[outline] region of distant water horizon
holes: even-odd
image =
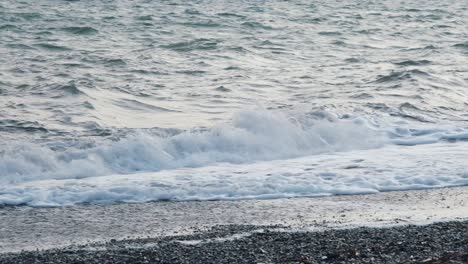
[[[0,5],[0,205],[59,206],[89,203],[207,200],[261,199],[367,193],[398,190],[426,189],[468,185],[468,28],[468,5],[459,1],[432,1],[408,3],[388,1],[219,1],[68,1],[40,0],[33,3],[4,0]]]

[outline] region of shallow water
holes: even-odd
[[[211,1],[74,1],[40,0],[33,3],[5,0],[0,6],[0,204],[59,205],[84,202],[141,201],[164,199],[182,200],[220,198],[238,199],[384,191],[390,189],[429,188],[467,184],[468,162],[466,141],[468,137],[468,37],[468,8],[463,1],[432,1],[408,3],[389,1]],[[311,173],[297,172],[297,162],[327,164],[327,157],[335,164],[344,164],[354,157],[369,161],[372,166],[351,176],[334,165]],[[259,176],[258,166],[277,168],[276,160],[283,161],[281,176],[248,178],[228,175],[226,181],[210,180],[213,174],[225,175],[232,166],[240,166],[248,175]],[[403,167],[411,171],[421,168],[418,180],[403,173],[398,160],[399,153],[406,159]],[[166,178],[171,183],[163,193],[160,186],[151,186],[152,178]],[[321,173],[333,175],[330,180],[341,188],[331,190],[327,184],[321,185]],[[100,185],[100,176],[116,180],[112,188]],[[218,186],[222,182],[224,191],[213,193],[200,185]],[[181,176],[180,169],[188,170],[190,181]],[[367,175],[378,175],[375,181]],[[359,160],[350,167],[359,167]],[[264,189],[252,186],[271,186]],[[422,144],[436,144],[428,148]]]

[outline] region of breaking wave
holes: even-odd
[[[11,183],[43,179],[83,178],[113,174],[127,174],[144,171],[154,172],[164,169],[172,169],[186,167],[199,167],[219,163],[250,163],[261,161],[292,158],[329,152],[380,147],[386,142],[385,135],[365,119],[359,118],[340,119],[329,114],[326,118],[306,115],[292,116],[276,111],[243,111],[234,116],[232,122],[204,130],[187,131],[173,136],[157,136],[143,132],[123,138],[117,141],[99,142],[93,147],[68,148],[64,151],[53,150],[49,147],[26,144],[18,144],[9,146],[0,153],[0,182]]]
[[[402,123],[380,122],[360,117],[338,116],[326,112],[298,113],[258,110],[237,113],[230,122],[207,129],[192,130],[164,136],[142,132],[124,137],[115,141],[97,141],[92,144],[78,144],[74,147],[57,148],[30,144],[11,145],[0,152],[0,205],[60,206],[82,203],[137,202],[165,200],[264,199],[287,197],[366,193],[394,190],[431,188],[464,185],[468,184],[468,173],[464,165],[466,143],[460,142],[468,140],[468,128],[450,128],[439,125],[437,128],[417,127]],[[461,143],[451,145],[454,140]]]

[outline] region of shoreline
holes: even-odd
[[[141,239],[114,240],[104,243],[90,244],[57,249],[0,254],[0,263],[131,263],[303,263],[432,263],[468,263],[468,221],[434,223],[427,225],[408,225],[380,228],[363,227],[347,229],[333,229],[311,232],[290,232],[288,228],[276,226],[265,227],[251,226],[218,226],[206,231],[201,231],[191,235]]]
[[[0,208],[0,220],[3,224],[0,239],[0,263],[234,263],[468,263],[468,186],[459,187],[424,190],[398,191],[364,195],[353,195],[265,200],[187,202],[163,202],[103,205],[84,205],[52,208],[10,207]]]
[[[412,224],[418,225],[457,220],[468,220],[468,186],[460,187],[424,190],[386,192],[374,194],[264,200],[185,202],[162,202],[102,205],[85,205],[49,208],[13,207],[0,208],[0,221],[3,225],[0,231],[5,235],[0,237],[0,253],[59,248],[75,245],[88,244],[92,242],[103,242],[111,240],[164,237],[179,235],[190,235],[196,232],[209,230],[213,227],[234,225],[269,226],[283,226],[293,230],[312,231],[349,228],[364,226],[371,227],[381,227]]]

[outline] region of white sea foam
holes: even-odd
[[[266,199],[290,197],[372,193],[384,191],[435,188],[453,186],[468,185],[468,173],[466,152],[468,143],[455,144],[445,143],[407,147],[403,146],[391,146],[379,149],[363,150],[311,156],[287,160],[265,161],[252,164],[221,164],[196,168],[188,168],[127,175],[112,175],[79,179],[33,181],[17,184],[0,186],[0,204],[25,204],[33,206],[59,206],[83,203],[138,202],[165,200],[225,200],[248,199]]]
[[[464,185],[468,184],[467,143],[459,142],[452,144],[447,142],[468,139],[468,133],[462,128],[436,127],[413,127],[407,123],[390,124],[356,117],[340,118],[327,114],[288,114],[275,111],[244,111],[234,117],[232,122],[206,130],[194,132],[185,132],[174,136],[162,137],[141,133],[117,141],[101,142],[94,147],[82,148],[70,148],[60,151],[30,144],[9,146],[0,152],[0,204],[26,204],[34,206],[56,206],[80,203],[135,202],[163,200],[264,199],[286,197],[366,193],[394,190],[429,188]]]
[[[64,151],[54,151],[46,147],[40,147],[30,144],[18,144],[6,147],[0,154],[0,183],[8,183],[44,179],[80,178],[114,174],[126,174],[142,171],[155,171],[185,167],[198,167],[223,162],[240,164],[266,160],[284,159],[335,151],[345,151],[355,149],[375,148],[383,145],[386,139],[383,133],[363,119],[358,118],[348,119],[338,119],[330,115],[325,119],[308,118],[303,115],[288,116],[278,111],[244,111],[234,116],[233,121],[207,130],[183,133],[169,137],[162,137],[142,133],[124,138],[116,142],[98,142],[98,146],[84,149],[69,148]]]

